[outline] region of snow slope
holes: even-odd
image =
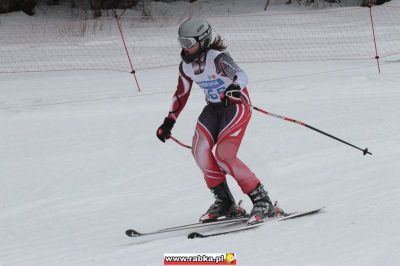
[[[0,75],[0,265],[162,265],[163,253],[236,252],[239,265],[400,265],[400,231],[399,227],[400,189],[399,173],[400,123],[399,61],[386,59],[382,64],[382,73],[378,75],[374,62],[353,61],[241,64],[252,80],[249,86],[254,105],[300,120],[363,148],[368,147],[373,156],[363,156],[361,152],[306,128],[254,112],[239,154],[265,184],[273,200],[277,200],[285,210],[290,211],[326,206],[325,213],[288,222],[271,224],[246,232],[206,239],[189,240],[182,234],[150,241],[139,241],[127,238],[123,232],[128,228],[146,231],[195,221],[213,200],[189,151],[169,141],[163,145],[155,136],[155,131],[168,111],[177,78],[177,67],[141,71],[138,75],[143,91],[138,93],[129,74],[109,71],[94,71],[9,74]],[[189,145],[196,120],[204,105],[202,92],[194,86],[189,102],[173,130],[174,136]],[[251,209],[250,199],[243,195],[230,176],[228,180],[235,198],[244,200],[244,207]]]

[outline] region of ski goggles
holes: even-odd
[[[210,25],[207,30],[204,33],[197,37],[186,37],[180,36],[179,35],[178,40],[182,48],[186,48],[186,49],[190,48],[196,44],[196,43],[201,41],[209,35],[210,35],[212,30]]]
[[[193,47],[197,42],[196,38],[190,37],[178,37],[178,40],[182,48],[186,48],[187,49]]]

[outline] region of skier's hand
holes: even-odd
[[[171,134],[171,130],[173,127],[175,123],[175,121],[174,120],[167,117],[164,120],[163,124],[158,128],[156,134],[158,138],[160,141],[165,142],[165,140],[169,139]]]
[[[237,103],[241,103],[242,101],[242,97],[241,99],[242,94],[241,93],[241,89],[239,85],[235,83],[231,83],[221,95],[221,100],[224,104],[225,107],[227,107],[231,104]]]

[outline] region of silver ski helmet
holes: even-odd
[[[196,44],[196,43],[200,43],[200,49],[196,53],[191,55],[185,54],[183,49],[181,55],[182,59],[187,63],[191,62],[196,58],[204,51],[207,49],[211,42],[212,36],[212,29],[208,22],[204,18],[198,17],[192,17],[182,23],[179,28],[178,33],[178,40],[182,48],[189,48]]]

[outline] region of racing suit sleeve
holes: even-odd
[[[183,70],[182,63],[181,61],[179,68],[179,75],[177,88],[173,97],[171,107],[167,117],[176,121],[179,115],[185,106],[189,97],[191,90],[193,82],[191,78],[186,75]]]
[[[231,82],[238,84],[242,90],[245,88],[248,82],[248,78],[245,72],[238,66],[227,52],[223,52],[216,57],[214,61],[216,69],[218,74],[229,78],[233,81]]]

